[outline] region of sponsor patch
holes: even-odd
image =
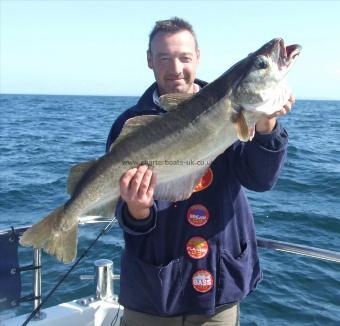
[[[199,259],[204,258],[207,254],[209,249],[208,244],[208,243],[203,237],[199,236],[194,236],[187,241],[186,248],[188,254],[191,258],[195,259]]]
[[[209,271],[205,270],[197,270],[193,275],[192,280],[192,284],[195,290],[201,293],[205,293],[209,291],[213,287],[214,281],[212,274]]]
[[[204,225],[208,222],[209,218],[209,213],[208,209],[204,206],[199,204],[197,204],[190,207],[187,212],[187,219],[189,223],[193,226],[198,227],[200,227]]]
[[[194,192],[198,192],[203,190],[209,187],[213,180],[213,173],[211,168],[209,167],[208,169],[200,180],[195,187],[193,191]]]

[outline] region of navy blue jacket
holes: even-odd
[[[119,201],[116,210],[116,215],[124,232],[125,248],[121,258],[120,303],[127,308],[146,313],[162,316],[173,316],[187,314],[214,314],[216,307],[241,300],[254,290],[261,277],[256,241],[254,221],[243,187],[256,191],[265,191],[271,189],[276,182],[286,154],[288,135],[278,122],[272,134],[255,134],[253,141],[244,143],[237,141],[222,154],[216,158],[189,199],[177,202],[156,201],[149,218],[140,222],[130,217],[125,202]],[[107,149],[119,134],[126,120],[131,117],[146,114],[159,114],[165,111],[154,104],[152,96],[156,86],[154,83],[144,94],[136,105],[119,116],[113,125],[107,141]],[[197,79],[196,83],[202,86],[207,84]]]

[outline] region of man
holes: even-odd
[[[125,308],[122,324],[127,326],[180,325],[239,325],[239,301],[253,291],[261,277],[257,252],[254,221],[242,186],[257,191],[269,190],[275,183],[286,154],[287,134],[275,117],[289,112],[294,101],[292,95],[287,104],[276,114],[261,119],[257,124],[254,139],[246,143],[236,142],[213,162],[189,199],[173,203],[162,201],[154,202],[153,195],[157,179],[148,166],[131,169],[121,176],[120,185],[121,199],[117,206],[116,215],[124,231],[125,247],[121,260],[121,277],[120,302]],[[113,125],[107,143],[107,150],[119,134],[126,120],[137,115],[152,114],[165,114],[158,104],[159,95],[171,93],[194,93],[207,84],[195,78],[200,53],[195,35],[190,24],[181,19],[176,18],[157,22],[150,35],[147,56],[148,67],[153,70],[156,81],[143,95],[137,104],[120,115]]]

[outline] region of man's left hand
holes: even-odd
[[[276,118],[280,116],[282,116],[290,112],[292,107],[295,102],[295,98],[293,94],[291,94],[286,104],[279,110],[270,115],[262,117],[256,124],[256,131],[259,133],[271,133],[274,128],[276,124]]]

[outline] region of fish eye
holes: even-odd
[[[268,63],[265,57],[261,56],[259,56],[255,58],[254,65],[257,69],[266,69],[268,67]]]

